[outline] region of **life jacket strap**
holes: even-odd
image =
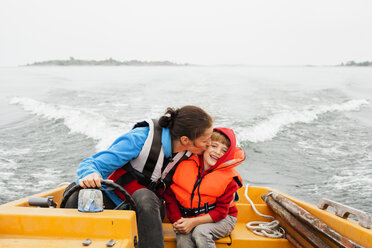
[[[134,180],[136,180],[142,185],[147,187],[151,184],[153,184],[153,182],[148,178],[140,172],[134,169],[130,163],[128,163],[125,165],[121,167],[127,171],[128,172],[119,177],[118,179],[115,183],[119,184],[120,185],[125,185],[129,183]]]
[[[147,178],[141,173],[136,170],[129,163],[121,167],[127,171],[128,172],[124,174],[117,180],[114,182],[120,185],[125,185],[133,181],[133,180],[137,180],[139,184],[140,184],[155,192],[160,193],[165,192],[163,191],[167,188],[166,187],[165,183],[161,180],[159,180],[155,182],[148,178]]]
[[[210,205],[207,203],[205,203],[204,206],[203,206],[199,208],[185,208],[181,205],[179,203],[180,212],[181,210],[181,215],[184,217],[195,217],[200,215],[201,214],[206,214],[210,211],[214,209],[216,206],[216,204],[215,203]]]
[[[242,187],[243,185],[238,176],[234,176],[236,177],[233,177],[234,181],[237,183],[239,187]]]
[[[179,163],[188,158],[191,154],[190,152],[185,152],[179,160],[177,160],[175,165],[166,175],[164,179],[160,179],[156,182],[152,181],[151,179],[135,169],[133,167],[130,163],[125,164],[125,165],[121,167],[128,172],[120,176],[115,182],[118,184],[123,186],[129,183],[134,180],[138,180],[139,183],[144,186],[150,189],[150,190],[154,190],[158,188],[158,187],[165,188],[165,187],[170,185],[171,183],[172,177],[176,168]]]
[[[161,152],[162,145],[161,141],[162,137],[162,129],[159,124],[157,120],[153,120],[154,130],[153,138],[149,154],[145,163],[142,173],[146,178],[151,178],[157,164],[160,152]]]
[[[178,165],[179,164],[183,161],[191,157],[192,153],[188,151],[183,151],[185,152],[179,152],[172,158],[170,158],[170,161],[164,161],[169,163],[168,164],[164,169],[161,176],[161,180],[168,186],[172,183],[172,178]]]

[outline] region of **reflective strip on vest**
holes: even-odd
[[[184,151],[182,152],[178,152],[174,157],[172,161],[173,162],[168,163],[168,164],[161,175],[161,179],[164,180],[164,179],[168,173],[172,170],[174,166],[178,164],[184,155],[186,155],[186,157],[189,157],[193,154],[189,151]]]
[[[145,120],[149,125],[149,132],[148,136],[138,157],[130,161],[131,164],[133,168],[140,172],[142,172],[145,166],[147,159],[149,155],[152,143],[154,136],[154,125],[153,120]],[[164,158],[164,152],[162,155],[163,155]]]
[[[153,182],[158,182],[160,178],[164,180],[174,167],[178,165],[182,160],[186,159],[192,155],[192,153],[188,151],[183,151],[179,152],[175,155],[170,163],[169,162],[163,171],[165,157],[164,150],[163,146],[161,142],[162,136],[162,129],[159,125],[157,120],[147,120],[145,121],[149,126],[149,132],[148,136],[138,157],[130,161],[129,167],[130,166],[137,171],[142,174],[145,180],[150,180]],[[128,171],[127,165],[121,167]],[[135,175],[132,179],[139,179]]]
[[[151,177],[151,181],[156,182],[161,176],[161,172],[164,160],[164,155],[163,146],[162,146],[160,151],[158,159],[154,170]]]

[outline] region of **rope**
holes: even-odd
[[[254,234],[261,236],[263,236],[273,238],[284,238],[285,234],[285,232],[283,228],[279,226],[279,221],[274,218],[273,216],[261,214],[256,208],[254,204],[248,195],[248,188],[249,184],[247,184],[246,187],[245,192],[245,196],[247,200],[248,200],[256,214],[257,214],[262,217],[271,219],[272,221],[271,222],[257,221],[253,221],[246,224],[246,225],[248,229],[252,229]]]

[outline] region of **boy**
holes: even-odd
[[[173,226],[177,239],[177,247],[215,247],[214,239],[219,239],[229,235],[235,226],[237,221],[237,209],[234,203],[235,192],[242,186],[241,178],[234,168],[245,160],[244,153],[240,148],[236,148],[236,140],[234,132],[230,129],[226,128],[215,128],[211,137],[212,142],[202,156],[193,155],[189,159],[182,162],[178,167],[173,177],[173,183],[164,196],[166,201],[167,215]]]

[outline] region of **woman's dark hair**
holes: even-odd
[[[189,105],[178,109],[168,108],[164,115],[159,119],[159,125],[164,128],[169,128],[172,138],[179,138],[186,135],[189,139],[194,140],[202,135],[206,130],[212,126],[213,120],[211,116],[202,109],[198,107]]]

